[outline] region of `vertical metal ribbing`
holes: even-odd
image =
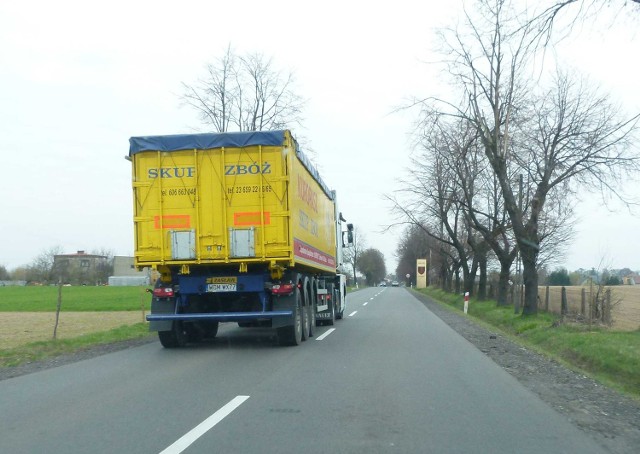
[[[266,256],[265,231],[264,201],[264,193],[262,172],[263,166],[263,152],[262,145],[259,145],[259,169],[260,174],[258,187],[259,185],[260,211],[261,240],[262,252],[262,259],[264,260]]]
[[[195,232],[195,249],[197,262],[200,263],[201,262],[200,239],[200,204],[199,205],[200,197],[200,193],[199,186],[198,182],[200,181],[200,170],[198,167],[198,156],[197,149],[194,148],[193,152],[194,160],[194,167],[196,175],[195,194],[194,193],[195,201],[195,224],[194,228]]]

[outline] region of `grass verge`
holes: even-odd
[[[471,299],[469,306],[469,315],[486,323],[515,339],[522,344],[530,347],[590,376],[607,385],[628,394],[636,399],[640,399],[640,330],[628,332],[614,331],[607,328],[576,324],[560,323],[560,316],[542,312],[533,316],[522,316],[514,313],[513,306],[497,307],[495,301],[478,301]],[[451,309],[462,311],[464,302],[461,296],[430,288],[418,290]]]
[[[62,287],[62,298],[61,311],[128,311],[141,310],[141,305],[145,305],[145,310],[149,310],[151,297],[145,291],[148,287],[75,286],[77,287]],[[0,312],[50,312],[56,310],[58,298],[58,287],[54,286],[28,287],[18,287],[9,286],[0,288]]]
[[[143,338],[150,335],[147,323],[138,323],[131,325],[126,325],[106,331],[98,332],[87,334],[70,339],[62,339],[36,342],[17,347],[10,349],[0,349],[0,367],[10,367],[17,366],[24,363],[46,359],[65,354],[74,353],[97,345],[114,343],[120,341]]]

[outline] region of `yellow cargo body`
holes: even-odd
[[[130,138],[130,158],[132,162],[135,236],[135,262],[138,267],[217,265],[236,264],[242,271],[256,264],[263,264],[272,269],[299,266],[313,271],[336,272],[336,214],[333,194],[322,181],[307,159],[299,150],[290,132],[282,131],[135,137]]]

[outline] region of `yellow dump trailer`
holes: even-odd
[[[330,190],[304,155],[288,130],[233,133],[132,137],[130,141],[134,211],[135,263],[139,267],[153,267],[163,276],[154,289],[150,319],[152,329],[159,331],[163,346],[178,346],[207,335],[215,335],[219,321],[233,321],[245,326],[271,326],[277,329],[283,343],[298,343],[311,335],[317,318],[331,321],[344,310],[344,301],[327,291],[340,290],[338,266],[342,244],[341,217],[336,209],[335,192]],[[327,300],[334,302],[333,316]]]

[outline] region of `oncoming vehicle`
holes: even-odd
[[[393,281],[391,285],[393,286],[391,287],[397,287],[399,286],[399,282],[397,281]]]

